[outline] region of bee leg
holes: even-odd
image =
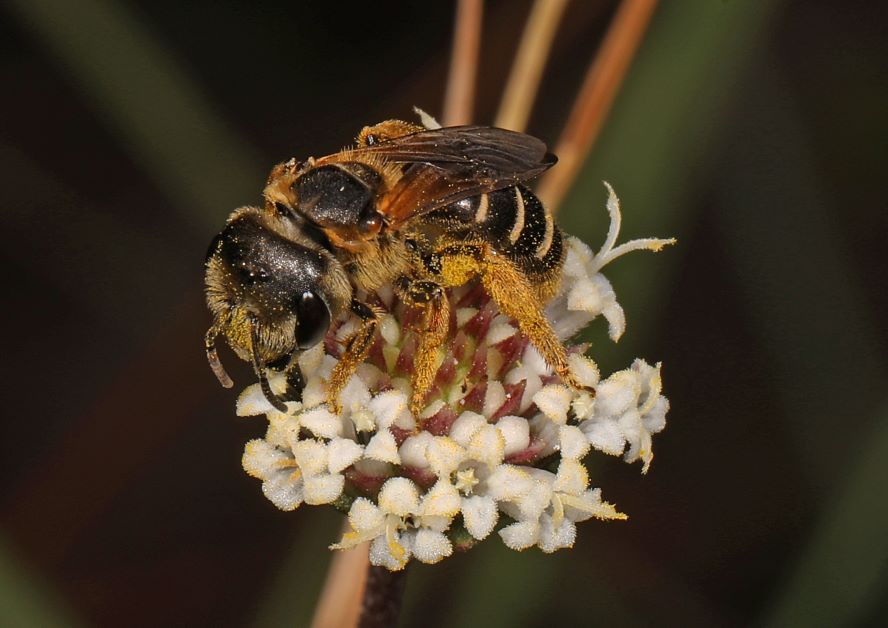
[[[570,370],[565,349],[544,313],[535,288],[515,265],[485,243],[469,244],[460,243],[444,246],[435,253],[434,260],[435,271],[441,276],[443,285],[461,285],[478,275],[486,291],[504,314],[516,320],[520,329],[564,382],[575,389],[585,389]]]
[[[426,395],[431,387],[440,364],[439,347],[447,340],[450,324],[450,306],[442,287],[435,282],[419,280],[402,277],[396,283],[399,295],[402,300],[412,306],[422,308],[423,312],[420,326],[417,330],[419,334],[419,342],[413,362],[414,367],[411,379],[412,396],[410,406],[411,411],[415,416],[420,413],[424,405]]]
[[[293,354],[281,356],[281,358],[271,363],[266,364],[267,368],[284,373],[286,379],[287,387],[285,392],[281,397],[286,401],[301,401],[303,392],[305,385],[305,380],[298,362]]]
[[[373,341],[378,325],[378,316],[370,306],[353,299],[350,306],[351,311],[361,319],[361,323],[357,331],[350,336],[345,342],[345,351],[333,370],[328,386],[327,402],[333,412],[339,414],[341,408],[339,402],[339,395],[357,368],[366,358]]]
[[[260,387],[267,401],[279,411],[283,413],[287,413],[287,407],[281,399],[271,390],[266,371],[266,366],[258,352],[258,332],[255,322],[251,317],[250,322],[251,354],[253,367],[256,374],[260,380]]]

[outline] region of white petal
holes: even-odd
[[[264,479],[279,470],[281,462],[291,459],[284,452],[272,446],[264,440],[259,439],[255,439],[246,443],[244,453],[242,459],[242,465],[247,474],[258,479]]]
[[[320,474],[318,475],[306,475],[304,478],[304,499],[307,504],[315,505],[331,503],[341,495],[344,487],[344,476],[337,474]]]
[[[421,124],[427,129],[433,130],[442,128],[442,125],[430,114],[418,107],[414,106],[413,111],[419,116]]]
[[[562,457],[577,460],[581,459],[590,451],[590,444],[585,434],[576,426],[562,425],[559,429],[559,434],[560,448]]]
[[[594,387],[599,383],[600,377],[599,370],[595,362],[586,356],[576,353],[572,353],[568,358],[568,363],[571,371],[577,379],[579,383],[590,388]]]
[[[523,550],[536,544],[539,533],[539,524],[535,521],[521,521],[507,526],[501,529],[499,533],[505,545],[511,549],[519,551]]]
[[[607,304],[602,311],[603,314],[608,323],[608,334],[612,341],[617,342],[622,336],[626,328],[625,312],[616,300]]]
[[[453,550],[452,545],[448,538],[444,534],[425,528],[420,528],[414,536],[412,550],[413,556],[423,563],[433,564],[452,554]]]
[[[343,408],[347,412],[352,412],[367,406],[370,402],[371,396],[366,384],[357,375],[353,375],[348,381],[339,396],[339,400]]]
[[[610,455],[621,455],[625,449],[626,441],[622,431],[616,421],[611,419],[595,419],[582,422],[579,427],[584,433],[593,447],[598,450]]]
[[[393,435],[388,429],[383,429],[376,433],[370,440],[364,450],[364,456],[367,458],[394,464],[400,464],[401,460],[398,454],[398,447]]]
[[[357,461],[361,456],[363,452],[363,447],[354,441],[346,438],[334,438],[327,446],[328,466],[329,470],[334,473],[339,473]]]
[[[521,467],[514,465],[503,464],[495,468],[486,481],[489,496],[498,501],[514,501],[528,494],[532,490],[534,479],[529,473],[526,467]]]
[[[466,307],[457,309],[456,313],[456,317],[457,327],[462,327],[477,314],[478,310],[475,308]]]
[[[490,345],[495,345],[513,336],[517,331],[517,329],[505,321],[495,321],[489,328],[484,340]]]
[[[300,370],[304,377],[308,377],[316,372],[320,367],[325,353],[323,343],[319,343],[313,347],[300,353],[297,360]]]
[[[567,420],[567,415],[574,393],[566,386],[558,384],[551,384],[544,387],[533,396],[533,401],[542,412],[556,424],[564,424]]]
[[[589,393],[584,391],[578,394],[571,403],[571,407],[578,420],[582,420],[590,417],[593,415],[595,407],[595,397]]]
[[[372,565],[385,567],[391,571],[398,571],[404,568],[409,557],[409,549],[402,544],[400,544],[396,547],[404,553],[400,556],[400,560],[393,555],[389,543],[384,535],[376,538],[371,542],[369,553],[369,561]]]
[[[507,456],[524,450],[530,445],[530,427],[528,421],[522,417],[514,416],[506,416],[499,419],[495,425],[504,437],[504,455]]]
[[[482,412],[485,417],[491,417],[505,403],[507,399],[504,387],[501,382],[494,380],[488,381]]]
[[[383,528],[385,521],[385,514],[370,500],[366,498],[360,497],[353,502],[348,514],[349,523],[354,531],[361,532],[365,532]]]
[[[576,527],[574,523],[566,518],[562,519],[559,525],[555,526],[553,519],[545,513],[540,519],[540,527],[538,544],[541,550],[546,553],[551,553],[559,549],[572,547],[575,541],[576,535]]]
[[[624,370],[613,374],[598,386],[596,394],[596,414],[600,416],[617,416],[636,404],[641,391],[641,387],[635,374],[629,370]]]
[[[562,459],[559,465],[554,484],[553,490],[560,493],[566,493],[572,495],[580,495],[587,489],[589,481],[588,473],[584,466],[578,461],[569,459]]]
[[[259,384],[253,384],[244,389],[239,396],[236,403],[236,412],[237,416],[253,416],[267,413],[274,409],[263,393]]]
[[[657,399],[653,406],[648,413],[644,415],[642,420],[645,428],[649,433],[654,434],[664,430],[666,423],[666,415],[669,409],[669,403],[666,397],[661,395]]]
[[[440,479],[429,490],[422,499],[421,510],[423,516],[432,516],[447,517],[451,518],[459,512],[461,504],[461,500],[458,492],[450,482],[446,479]]]
[[[486,424],[473,434],[467,448],[467,454],[469,458],[483,462],[492,468],[497,466],[504,460],[505,440],[501,432],[494,425]]]
[[[477,430],[487,424],[487,420],[482,416],[476,413],[467,411],[462,413],[454,422],[451,427],[449,434],[451,438],[464,447],[468,446],[471,439]]]
[[[530,421],[531,440],[542,442],[542,447],[539,452],[539,456],[545,457],[556,452],[559,441],[559,427],[543,414],[539,413],[533,417]]]
[[[516,502],[521,514],[520,519],[537,519],[544,510],[549,507],[553,496],[553,486],[556,475],[541,469],[532,468],[527,471],[534,478],[534,482],[531,484],[530,491]]]
[[[447,477],[466,459],[466,451],[455,441],[449,437],[439,436],[430,441],[426,454],[428,462],[433,472],[440,477]]]
[[[390,315],[385,315],[380,321],[379,325],[380,333],[384,341],[390,345],[396,345],[400,339],[400,327],[395,318]]]
[[[578,278],[586,276],[590,273],[590,268],[593,261],[594,255],[589,246],[581,240],[573,236],[568,236],[566,239],[567,250],[564,267],[564,274],[569,277],[574,278]]]
[[[437,399],[431,403],[431,404],[424,408],[420,415],[420,419],[426,419],[430,418],[439,412],[446,404],[443,400]]]
[[[342,436],[342,419],[338,416],[332,413],[325,407],[317,407],[300,414],[300,421],[301,425],[319,437],[326,438],[332,438]]]
[[[403,517],[417,513],[419,509],[419,494],[417,486],[409,478],[395,477],[386,481],[381,488],[378,497],[378,505],[384,512]]]
[[[269,442],[282,443],[282,447],[290,448],[300,440],[300,432],[301,428],[300,421],[295,417],[287,416],[275,411],[276,416],[268,415],[269,425],[269,430],[265,437]]]
[[[314,408],[327,402],[327,385],[325,381],[319,377],[310,377],[306,383],[302,393],[302,401],[305,408]]]
[[[297,508],[303,502],[303,483],[301,478],[297,479],[293,479],[293,474],[292,470],[283,470],[272,475],[262,483],[262,490],[265,496],[278,508],[285,511],[291,511]]]
[[[463,521],[466,529],[476,540],[482,540],[488,536],[494,528],[498,520],[499,513],[496,507],[496,503],[491,497],[485,496],[471,496],[462,500],[462,507]]]
[[[453,516],[425,515],[418,518],[421,527],[444,533],[448,530],[453,520]]]
[[[402,412],[407,409],[407,397],[401,392],[397,390],[390,390],[377,394],[368,404],[368,408],[372,412],[376,419],[376,424],[381,428],[387,428],[391,426]]]
[[[402,444],[399,450],[399,454],[403,465],[419,468],[426,468],[430,465],[426,454],[429,444],[433,441],[434,436],[428,432],[423,431],[418,434],[408,437]]]
[[[569,310],[589,312],[597,315],[605,306],[606,302],[597,285],[591,278],[582,278],[575,283],[568,294],[567,306]]]
[[[310,475],[327,471],[327,451],[325,443],[312,439],[306,439],[295,443],[292,449],[295,460],[303,474]]]
[[[617,418],[617,422],[621,430],[627,441],[631,444],[636,444],[640,439],[643,428],[640,414],[637,409],[631,408]]]

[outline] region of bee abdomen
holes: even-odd
[[[474,233],[512,260],[528,275],[549,275],[560,266],[563,256],[563,245],[562,234],[551,215],[547,213],[541,202],[529,189],[523,186],[514,186],[462,200],[436,212],[437,218],[459,224],[461,231],[470,236]]]

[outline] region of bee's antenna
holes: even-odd
[[[267,376],[264,363],[261,359],[258,352],[258,333],[255,321],[251,316],[250,323],[251,353],[253,366],[257,376],[259,377],[261,389],[267,400],[279,411],[285,413],[287,412],[287,407],[274,393],[271,389]]]
[[[232,388],[234,384],[232,380],[224,368],[218,356],[215,345],[215,341],[219,334],[218,328],[214,324],[207,332],[205,338],[205,343],[208,362],[211,369],[222,386],[226,388]]]

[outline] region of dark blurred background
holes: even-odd
[[[447,2],[334,3],[105,0],[8,0],[3,6],[0,36],[3,116],[0,132],[4,356],[0,505],[0,624],[12,626],[300,626],[309,621],[340,523],[338,514],[315,508],[279,513],[239,467],[243,442],[264,432],[264,420],[234,417],[234,393],[220,388],[206,365],[201,340],[209,321],[201,294],[205,247],[233,207],[257,202],[267,170],[280,159],[335,151],[365,123],[410,115],[413,104],[440,115],[453,25],[453,5]],[[624,237],[677,236],[679,244],[656,256],[638,253],[614,264],[609,273],[628,316],[628,332],[618,346],[607,340],[603,321],[592,326],[593,355],[605,372],[626,367],[635,356],[661,362],[671,410],[649,474],[601,455],[592,479],[631,519],[624,523],[582,523],[576,548],[553,555],[507,550],[496,538],[434,567],[418,565],[411,572],[402,626],[619,626],[876,625],[887,616],[888,438],[886,149],[888,145],[888,3],[815,0],[664,0],[660,6],[591,156],[559,213],[565,228],[598,247],[606,230],[604,178],[613,183],[624,204]],[[612,0],[572,1],[562,23],[528,130],[554,143],[617,4]],[[531,2],[487,2],[475,121],[491,123]],[[249,369],[228,357],[238,387],[251,382]]]

